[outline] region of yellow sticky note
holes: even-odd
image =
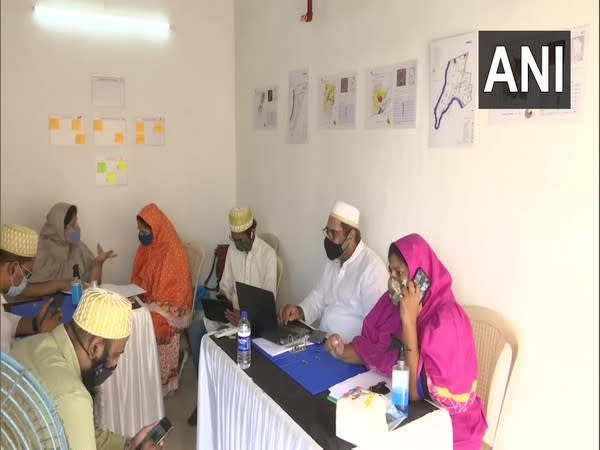
[[[122,172],[127,172],[128,168],[128,162],[122,159],[118,161],[117,165],[117,169]]]
[[[72,119],[71,126],[73,131],[82,131],[83,129],[83,127],[82,120],[78,118],[74,119]]]
[[[52,130],[60,130],[60,122],[59,118],[50,118],[49,121],[49,129]]]
[[[136,124],[136,133],[144,133],[144,131],[145,125],[143,121],[137,121]]]
[[[145,139],[144,134],[136,134],[136,144],[139,145],[144,145],[145,143]]]
[[[154,133],[157,134],[163,134],[164,132],[164,126],[162,122],[156,122],[154,125]]]
[[[115,144],[124,144],[125,140],[125,138],[124,133],[120,132],[116,132],[115,135],[114,140]]]
[[[117,180],[117,177],[115,173],[113,172],[109,172],[106,176],[106,181],[109,185],[113,185],[116,184]]]
[[[75,135],[75,143],[78,144],[82,145],[86,143],[86,138],[85,134],[81,134],[81,133]]]
[[[106,162],[97,162],[97,173],[101,174],[106,172],[107,168]]]
[[[93,131],[96,132],[102,132],[103,130],[103,121],[100,119],[95,119],[93,122]]]

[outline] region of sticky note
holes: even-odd
[[[74,119],[72,119],[71,126],[73,131],[82,131],[83,129],[83,127],[82,120],[78,118]]]
[[[86,138],[85,134],[81,134],[81,133],[75,135],[75,143],[81,145],[85,144],[86,142]]]
[[[117,177],[115,173],[113,172],[109,172],[106,176],[106,181],[109,185],[113,185],[116,184],[117,180]]]
[[[164,126],[162,122],[156,122],[154,125],[154,133],[157,134],[163,134],[164,132]]]
[[[144,133],[144,122],[142,121],[137,121],[136,124],[136,133]]]
[[[127,172],[128,168],[128,164],[126,160],[120,159],[117,164],[117,169],[122,172]]]
[[[144,134],[136,134],[136,144],[140,145],[144,145],[145,143],[145,139]]]
[[[60,122],[59,118],[50,118],[49,121],[49,129],[52,130],[60,130]]]
[[[103,121],[100,119],[95,119],[93,122],[93,131],[96,132],[102,132],[103,130]]]
[[[120,132],[116,132],[115,135],[114,140],[115,144],[124,144],[125,140],[125,138],[124,133]]]
[[[107,168],[106,162],[97,162],[97,173],[101,174],[106,172]]]

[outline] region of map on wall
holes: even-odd
[[[367,84],[368,92],[366,120],[366,128],[416,128],[416,91],[417,83],[416,72],[417,61],[411,61],[391,66],[369,69]]]
[[[320,78],[319,90],[318,113],[318,123],[320,128],[355,128],[356,102],[356,73],[349,74],[324,76]]]
[[[462,35],[436,41],[430,43],[430,122],[429,147],[472,146],[474,141],[475,111],[476,107],[475,90],[475,85],[477,74],[477,33],[468,33]]]
[[[289,73],[289,86],[288,105],[289,109],[288,130],[288,143],[293,144],[305,144],[308,140],[308,69],[303,69]]]

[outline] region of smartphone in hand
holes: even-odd
[[[425,295],[431,284],[431,282],[429,278],[422,268],[419,267],[416,272],[413,281],[418,287],[420,291],[420,302],[422,302]]]
[[[54,315],[58,313],[61,309],[64,302],[64,294],[60,292],[59,293],[55,293],[52,297],[53,297],[53,301],[49,307],[48,312],[52,315]]]
[[[151,440],[155,446],[157,446],[162,442],[166,436],[173,428],[173,426],[167,417],[163,417],[156,426],[154,426],[142,443],[138,446],[138,450],[142,448],[142,444],[148,440]]]

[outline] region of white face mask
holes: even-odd
[[[403,297],[402,291],[402,287],[407,287],[407,280],[399,280],[391,276],[388,281],[388,293],[394,305],[398,305]]]
[[[7,293],[7,296],[12,297],[16,297],[18,296],[24,291],[28,284],[29,280],[29,278],[25,276],[23,276],[23,278],[21,282],[18,286],[12,285],[9,289]],[[11,282],[12,284],[12,279]]]

